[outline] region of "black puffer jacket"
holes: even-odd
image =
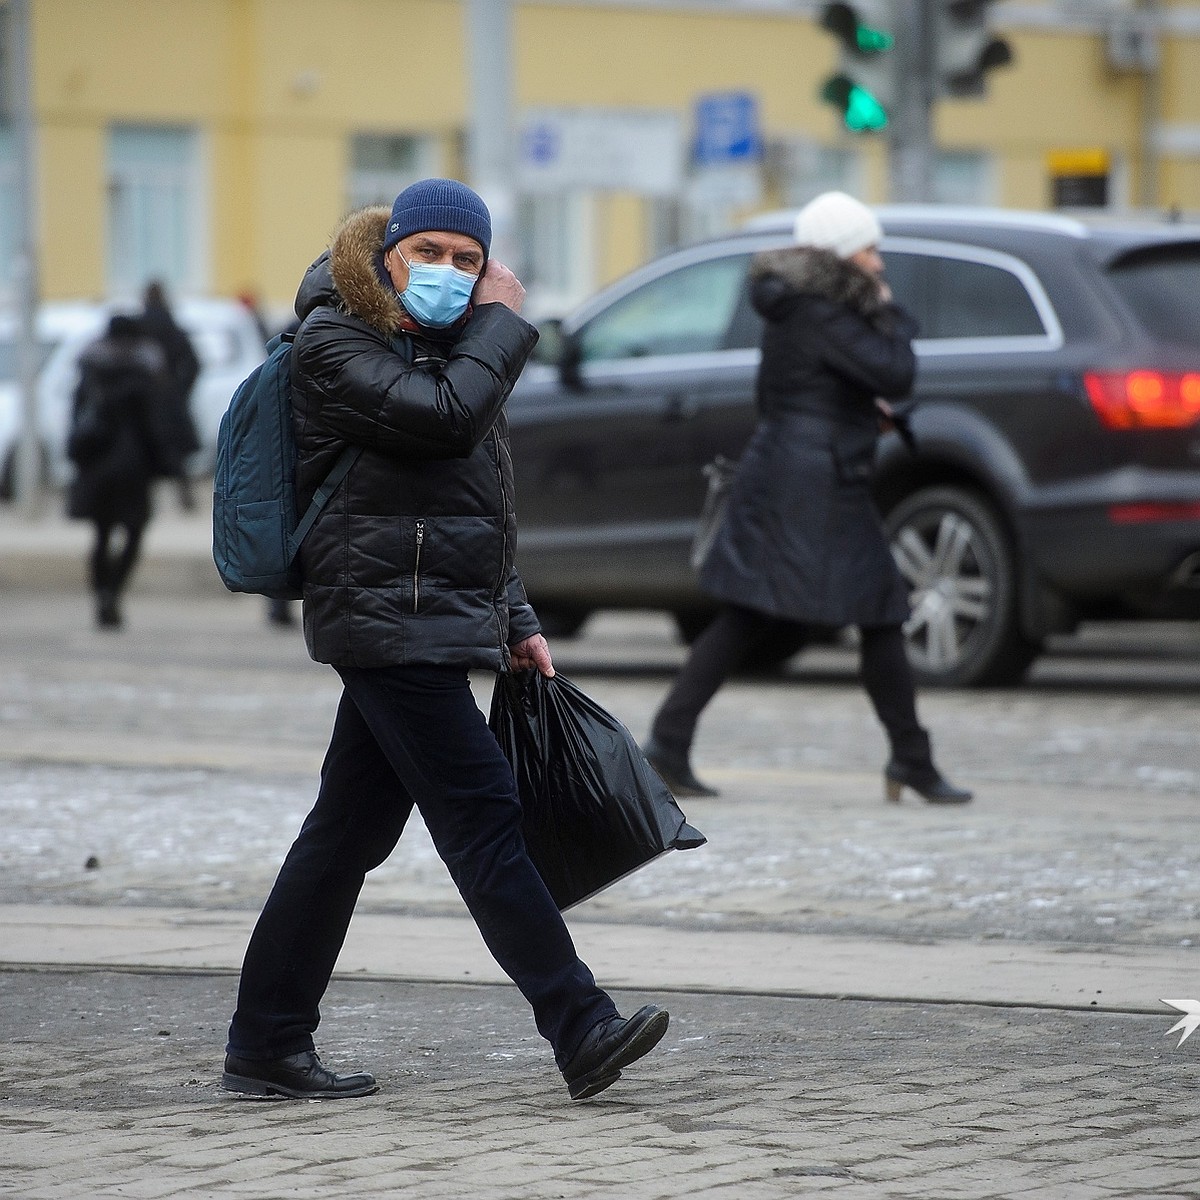
[[[516,529],[512,467],[503,406],[537,338],[536,330],[508,308],[494,303],[479,307],[440,340],[404,329],[411,326],[382,265],[381,247],[389,209],[372,207],[350,215],[335,235],[330,250],[311,266],[299,290],[295,309],[301,320],[292,355],[293,404],[298,451],[298,496],[301,512],[348,442],[364,449],[302,545],[305,638],[316,661],[361,667],[425,664],[507,669],[509,647],[540,630],[514,569]]]
[[[758,255],[752,266],[752,302],[766,320],[757,393],[759,424],[740,463],[723,525],[701,570],[700,587],[715,598],[774,616],[818,625],[888,625],[902,622],[908,615],[907,591],[893,562],[869,488],[878,431],[875,397],[898,398],[910,392],[916,369],[911,343],[917,323],[897,305],[881,302],[875,281],[857,266],[827,251],[795,247]]]
[[[153,478],[160,473],[164,456],[155,418],[166,386],[165,369],[160,351],[154,343],[142,337],[116,337],[109,334],[88,345],[79,360],[80,379],[74,394],[72,427],[67,449],[77,471],[68,491],[68,515],[105,524],[119,523],[138,529],[150,519],[150,489]]]

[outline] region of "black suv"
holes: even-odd
[[[1092,223],[1057,215],[914,206],[882,209],[883,252],[893,293],[920,319],[919,373],[911,408],[915,453],[890,434],[881,441],[875,487],[898,564],[913,588],[908,647],[918,675],[925,683],[984,684],[1018,680],[1050,633],[1071,631],[1082,619],[1200,617],[1200,226],[1124,222]],[[518,474],[520,571],[548,632],[569,633],[595,608],[662,608],[675,613],[684,636],[692,636],[710,613],[689,565],[689,546],[704,490],[702,467],[719,454],[736,458],[753,426],[760,321],[747,302],[745,279],[754,252],[790,243],[793,213],[760,218],[739,233],[670,253],[609,288],[544,337],[541,361],[528,367],[508,407]]]

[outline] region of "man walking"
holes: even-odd
[[[524,849],[514,777],[469,690],[468,669],[553,671],[550,653],[514,568],[515,522],[513,482],[504,404],[538,336],[519,315],[525,290],[507,267],[490,259],[491,217],[479,196],[457,181],[432,179],[405,188],[391,208],[367,208],[349,216],[300,284],[292,372],[301,511],[348,443],[362,451],[302,546],[305,639],[312,657],[337,669],[344,688],[314,807],[289,853],[249,943],[227,1048],[223,1086],[233,1091],[310,1098],[357,1097],[377,1090],[371,1074],[337,1075],[322,1065],[313,1048],[319,1008],[367,871],[388,858],[415,803],[492,955],[523,992],[575,1100],[597,1094],[662,1039],[669,1014],[651,1004],[624,1020],[576,953],[564,922]]]

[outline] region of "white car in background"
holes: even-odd
[[[35,329],[38,346],[38,387],[37,420],[38,442],[44,470],[49,464],[49,447],[62,439],[56,430],[58,406],[44,393],[45,367],[65,340],[94,333],[99,321],[95,303],[46,303],[39,312]],[[17,342],[19,327],[16,313],[0,310],[0,498],[11,499],[13,492],[14,473],[23,424],[22,403],[18,378],[19,367]]]
[[[265,356],[265,349],[252,315],[235,299],[180,299],[171,306],[176,319],[191,338],[202,367],[191,395],[191,408],[201,446],[189,464],[192,474],[210,473],[214,465],[217,429],[235,388]],[[42,305],[37,328],[42,363],[37,386],[38,440],[47,479],[56,488],[70,481],[73,469],[66,453],[74,391],[78,381],[78,360],[83,349],[103,331],[112,312],[136,312],[136,306],[115,303],[102,305],[67,302]],[[0,312],[0,498],[11,498],[21,427],[20,397],[16,373],[16,315]]]

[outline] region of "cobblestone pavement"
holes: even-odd
[[[215,1086],[235,981],[231,974],[0,968],[0,1194],[38,1198],[94,1196],[763,1197],[830,1194],[852,1197],[992,1198],[1198,1197],[1196,1037],[1181,1046],[1150,978],[1145,1009],[1125,1013],[958,1003],[928,1005],[739,994],[669,994],[673,1023],[662,1048],[596,1101],[574,1106],[512,988],[338,979],[326,1000],[322,1048],[331,1064],[375,1070],[384,1085],[375,1097],[326,1105],[237,1101]],[[571,922],[858,936],[890,950],[1004,939],[1075,953],[1157,947],[1191,963],[1200,901],[1196,823],[1200,768],[1195,709],[1200,649],[1184,631],[1163,652],[1137,636],[1074,646],[1039,665],[1028,687],[1007,691],[927,694],[921,702],[947,772],[980,792],[963,811],[880,802],[881,741],[843,651],[813,651],[783,680],[740,680],[722,692],[706,717],[695,760],[724,796],[683,806],[711,841],[704,850],[668,856],[572,913]],[[0,629],[0,904],[160,905],[254,911],[310,801],[337,694],[335,676],[307,660],[297,632],[268,628],[258,600],[135,594],[122,634],[94,632],[82,596],[9,592]],[[581,641],[555,646],[558,666],[641,734],[682,653],[656,618],[599,620]],[[419,824],[364,892],[363,911],[421,917],[462,911]],[[656,996],[617,994],[627,1007]]]
[[[371,1098],[322,1104],[243,1100],[219,1091],[212,1054],[235,988],[233,978],[57,972],[0,974],[0,1008],[8,1046],[0,1077],[0,1192],[32,1200],[76,1200],[80,1197],[334,1197],[675,1198],[892,1197],[1057,1200],[1198,1197],[1194,1136],[1200,1105],[1194,1059],[1175,1052],[1160,1019],[951,1005],[935,1007],[736,996],[671,996],[672,1027],[658,1050],[592,1102],[573,1105],[513,988],[336,982],[324,1008],[338,1035],[325,1047],[331,1064],[374,1069],[383,1087]]]

